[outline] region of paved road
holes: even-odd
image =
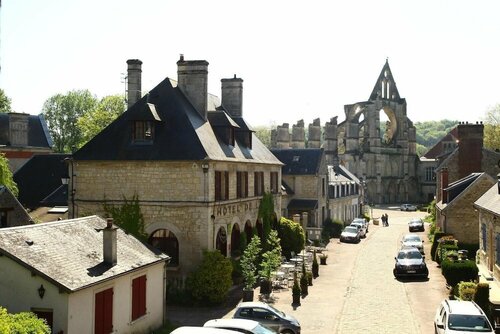
[[[447,296],[444,278],[428,254],[430,245],[424,233],[420,233],[426,242],[425,248],[430,272],[429,280],[411,281],[396,281],[392,274],[394,259],[402,235],[408,232],[407,222],[412,217],[424,217],[425,213],[403,212],[391,207],[382,209],[373,209],[373,216],[378,217],[385,212],[389,215],[389,227],[385,227],[370,225],[370,231],[365,239],[358,244],[344,244],[335,239],[328,245],[327,251],[329,255],[327,266],[320,266],[320,275],[309,289],[309,293],[301,302],[301,306],[293,306],[291,290],[274,293],[272,302],[278,309],[294,315],[301,323],[303,334],[316,334],[395,333],[422,334],[433,333],[433,315],[440,301]],[[222,308],[190,309],[175,307],[167,307],[167,317],[178,324],[201,325],[208,319],[216,317],[232,317],[234,305],[226,305]]]

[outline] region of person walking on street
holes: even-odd
[[[386,212],[385,215],[385,226],[388,227],[389,225],[388,220],[388,216]]]

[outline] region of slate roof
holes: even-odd
[[[305,148],[307,149],[272,149],[271,151],[284,165],[282,168],[282,175],[315,175],[319,172],[323,155],[323,149]]]
[[[328,167],[329,179],[329,183],[332,184],[339,182],[350,183],[354,182],[356,183],[360,183],[360,180],[353,174],[344,166],[340,165],[336,165],[334,166],[330,166]]]
[[[69,292],[74,292],[155,263],[166,261],[168,256],[145,245],[131,235],[126,233],[121,229],[117,228],[117,264],[111,267],[103,262],[103,234],[100,230],[106,227],[106,221],[96,215],[75,219],[17,227],[0,229],[0,253],[12,259],[34,273],[47,279],[64,291]]]
[[[427,151],[423,157],[430,159],[435,159],[440,157],[444,154],[449,153],[451,152],[445,152],[443,146],[443,142],[448,142],[452,141],[455,142],[458,138],[458,127],[454,127],[448,134],[442,138],[436,143]]]
[[[480,208],[489,212],[496,216],[500,216],[500,181],[497,181],[493,186],[474,203],[474,206]]]
[[[28,119],[28,141],[27,146],[35,147],[50,148],[53,146],[53,143],[50,135],[44,118],[42,114],[37,115],[27,115]],[[9,113],[0,113],[0,145],[10,146],[10,139],[9,135],[10,123],[10,118]]]
[[[22,166],[13,174],[13,178],[17,185],[19,190],[18,200],[26,207],[31,208],[35,208],[41,205],[41,201],[59,188],[62,184],[61,178],[68,175],[68,168],[63,159],[71,156],[67,154],[45,154],[43,155],[34,155]],[[62,203],[58,205],[67,205],[67,199],[65,204]]]
[[[238,139],[233,147],[226,144],[216,136],[210,123],[199,114],[178,87],[174,87],[170,79],[166,78],[132,106],[79,150],[73,154],[74,160],[160,160],[164,161],[189,160],[202,160],[243,161],[270,164],[281,164],[259,140],[252,132],[252,148],[247,147]],[[152,120],[152,104],[159,120],[154,119],[154,140],[148,144],[138,144],[132,142],[132,124],[134,120]],[[221,110],[210,112],[214,120],[224,122],[224,117],[229,124],[239,126]]]
[[[471,173],[471,174],[448,185],[448,187],[444,189],[448,194],[448,204],[452,201],[458,196],[468,187],[481,176],[482,173]]]
[[[308,211],[312,210],[317,209],[318,205],[318,201],[317,200],[303,199],[292,199],[288,204],[287,209],[290,210],[301,210]]]

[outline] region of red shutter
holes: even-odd
[[[95,295],[95,325],[94,334],[107,334],[113,332],[113,320],[112,316],[113,312],[113,288],[111,288],[100,292]]]
[[[142,276],[137,278],[132,281],[132,321],[146,314],[146,276]]]

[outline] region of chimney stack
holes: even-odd
[[[141,68],[142,62],[138,59],[130,59],[126,61],[128,65],[127,72],[127,107],[129,108],[138,101],[141,97],[141,74],[142,72]]]
[[[243,84],[243,79],[237,78],[235,73],[234,78],[226,79],[221,79],[222,104],[225,108],[229,115],[233,117],[242,117]]]
[[[482,172],[482,162],[483,134],[484,126],[482,122],[477,124],[462,123],[457,126],[458,140],[458,157],[459,161],[458,165],[459,171],[459,178],[462,178],[476,172]]]
[[[442,203],[447,203],[448,201],[448,194],[445,188],[447,188],[449,183],[448,178],[448,170],[447,168],[443,168],[441,172],[441,197]]]
[[[117,262],[117,228],[113,226],[113,218],[106,218],[107,227],[103,229],[103,262],[109,265],[115,265]]]
[[[178,71],[178,86],[183,93],[194,107],[206,121],[207,119],[207,110],[208,88],[208,62],[204,60],[185,61],[182,53],[178,62],[177,61]]]

